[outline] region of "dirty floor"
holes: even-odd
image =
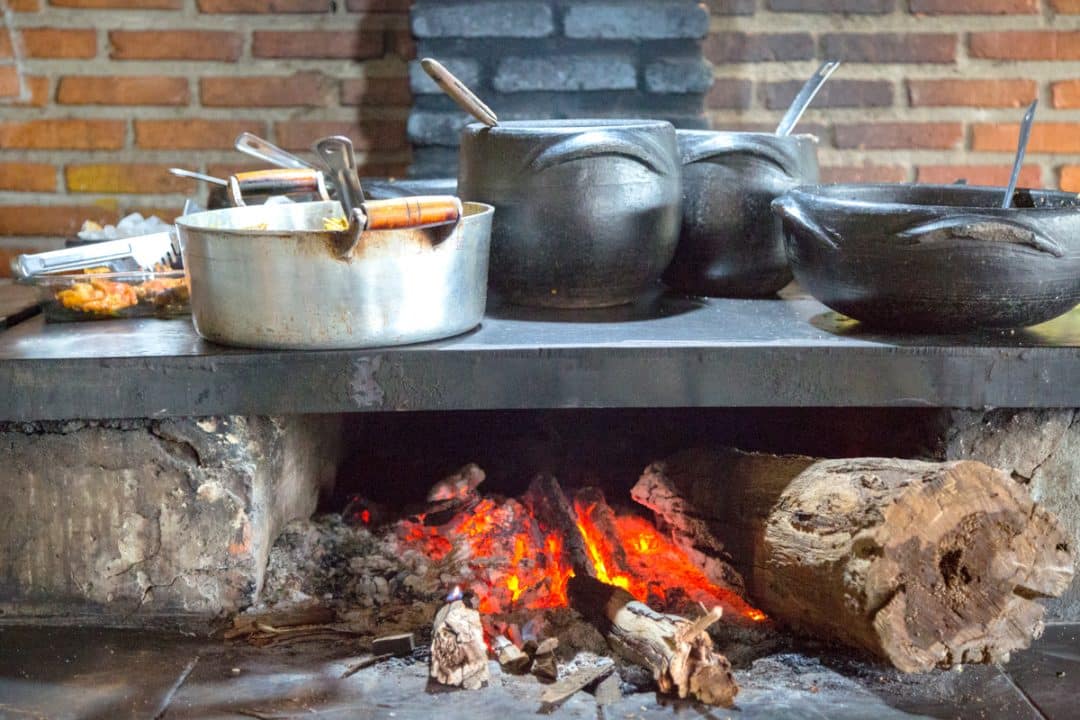
[[[96,719],[139,718],[261,718],[273,720],[302,717],[320,720],[501,718],[535,715],[592,720],[682,718],[881,720],[920,717],[1066,720],[1080,717],[1080,624],[1052,625],[1030,651],[1016,654],[1007,665],[910,676],[827,652],[788,652],[763,658],[736,672],[742,689],[733,710],[667,702],[650,693],[628,691],[621,698],[580,692],[555,707],[540,704],[541,687],[533,678],[504,676],[493,663],[491,684],[478,692],[455,691],[428,684],[423,656],[385,661],[342,679],[343,671],[364,655],[347,642],[256,648],[244,643],[139,631],[0,627],[0,718]]]

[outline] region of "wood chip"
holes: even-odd
[[[556,704],[561,702],[598,679],[611,674],[615,667],[614,663],[609,663],[602,665],[584,666],[545,689],[541,694],[541,701],[546,704]]]

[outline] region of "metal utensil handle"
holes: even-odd
[[[170,174],[175,176],[198,180],[221,186],[227,186],[228,182],[223,179],[193,171],[175,167],[169,169]]]
[[[1019,177],[1027,146],[1035,111],[1038,102],[1037,98],[1031,102],[1026,111],[1021,122],[1017,149],[1009,181],[1001,207],[1010,208]]]
[[[421,66],[443,91],[448,95],[463,109],[482,123],[490,127],[497,126],[498,119],[494,112],[465,85],[440,63],[432,58],[423,58],[421,62]]]
[[[370,201],[363,204],[361,210],[366,219],[363,230],[416,229],[457,222],[463,214],[462,204],[459,198],[452,196],[417,196],[412,197]]]
[[[98,242],[87,245],[19,256],[13,266],[13,270],[21,277],[26,277],[72,269],[91,267],[99,263],[106,264],[112,261],[134,256],[136,249],[131,244],[145,238],[167,237],[170,233],[166,232],[143,236]]]
[[[833,60],[824,62],[803,86],[795,98],[792,104],[781,120],[775,132],[776,135],[784,136],[789,135],[812,101],[824,83],[829,77],[840,65],[840,61]]]
[[[315,165],[304,160],[258,136],[249,132],[243,132],[235,139],[235,148],[241,152],[281,168],[288,169],[317,169]]]
[[[243,194],[256,195],[285,195],[303,193],[317,193],[323,201],[330,199],[322,172],[311,169],[269,169],[235,174],[229,178],[229,193],[231,202],[238,207],[246,205]]]
[[[329,172],[331,180],[337,191],[338,200],[342,205],[347,216],[351,216],[353,208],[360,206],[365,199],[358,174],[355,156],[351,140],[344,136],[331,136],[318,140],[313,147],[316,154]]]

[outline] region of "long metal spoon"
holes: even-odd
[[[315,144],[314,149],[320,160],[325,164],[338,191],[338,200],[342,204],[346,218],[351,218],[354,208],[361,207],[365,200],[358,174],[354,150],[351,140],[344,136],[332,136],[321,139]]]
[[[423,58],[420,65],[425,71],[447,95],[451,97],[461,108],[485,125],[492,127],[497,125],[498,119],[494,112],[483,102],[463,83],[439,62],[431,58]]]
[[[184,169],[180,168],[170,168],[169,172],[175,176],[198,180],[222,186],[227,186],[228,182],[223,179]]]
[[[236,139],[234,145],[237,150],[275,166],[290,169],[320,169],[315,165],[296,156],[291,153],[250,132],[242,132]]]
[[[802,87],[778,125],[775,134],[779,136],[785,136],[790,134],[822,86],[829,77],[840,65],[840,60],[826,60]]]
[[[1021,123],[1017,149],[1009,181],[1001,207],[1010,208],[1019,177],[1029,138],[1035,112],[1038,101],[1036,99],[1028,106]]]

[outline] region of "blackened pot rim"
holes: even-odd
[[[1047,213],[1080,212],[1080,194],[1055,190],[1032,188],[1017,188],[1015,197],[1040,198],[1063,201],[1060,205],[1037,205],[1003,208],[999,206],[1004,193],[1004,187],[955,184],[887,183],[842,183],[831,184],[801,185],[789,191],[792,196],[811,207],[816,204],[822,209],[860,211],[865,214],[885,214],[936,211],[946,214],[973,213],[991,213],[1004,216],[1033,213]],[[987,204],[951,204],[939,202],[885,201],[878,199],[856,199],[843,194],[861,196],[892,192],[900,196],[916,194],[931,196],[935,193],[950,195],[981,195],[986,197]]]

